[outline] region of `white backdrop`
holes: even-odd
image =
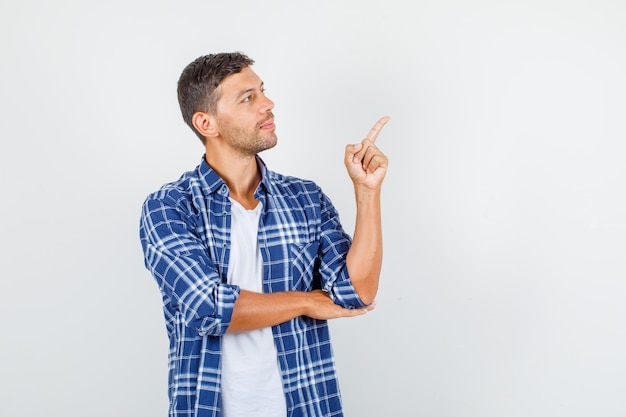
[[[23,2],[0,0],[0,150],[2,241],[0,256],[1,370],[0,409],[1,416],[166,416],[166,337],[157,287],[144,267],[138,237],[139,207],[147,194],[199,163],[203,148],[179,115],[175,91],[177,79],[184,65],[203,53],[240,50],[250,55],[276,106],[279,146],[261,155],[273,170],[316,180],[334,200],[349,231],[354,221],[352,190],[342,164],[344,144],[360,141],[380,115],[393,116],[378,140],[392,163],[384,187],[385,260],[377,310],[361,318],[331,322],[346,416],[513,417],[626,416],[626,303],[626,202],[625,191],[626,3],[618,0],[422,1],[120,1],[36,0]]]

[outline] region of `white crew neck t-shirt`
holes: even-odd
[[[273,335],[270,326],[262,329],[224,335],[222,339],[222,380],[221,384],[222,414],[226,417],[285,417],[287,412],[286,403]],[[263,263],[258,242],[258,228],[262,207],[260,202],[254,210],[248,210],[231,198],[231,246],[227,279],[229,284],[238,285],[241,289],[257,292],[263,292],[262,282],[263,278]]]

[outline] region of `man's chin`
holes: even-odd
[[[277,144],[278,139],[276,134],[274,132],[269,140],[268,140],[266,149],[270,149],[276,146]]]
[[[277,142],[275,142],[271,144],[267,144],[269,145],[267,146],[262,150],[268,150],[274,148],[276,146]]]
[[[262,143],[257,152],[258,153],[271,149],[276,146],[277,142],[277,138],[274,134],[273,138],[267,140]]]

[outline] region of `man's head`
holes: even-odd
[[[233,53],[226,53],[212,54],[199,57],[189,64],[183,71],[178,81],[178,100],[184,121],[204,143],[205,137],[196,128],[193,123],[193,115],[197,112],[216,113],[217,103],[220,97],[220,91],[219,87],[223,80],[230,75],[239,73],[245,68],[254,64],[254,60],[241,53],[235,52]]]

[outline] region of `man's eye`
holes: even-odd
[[[248,96],[247,96],[242,100],[245,102],[250,102],[252,98],[252,96],[250,95]]]

